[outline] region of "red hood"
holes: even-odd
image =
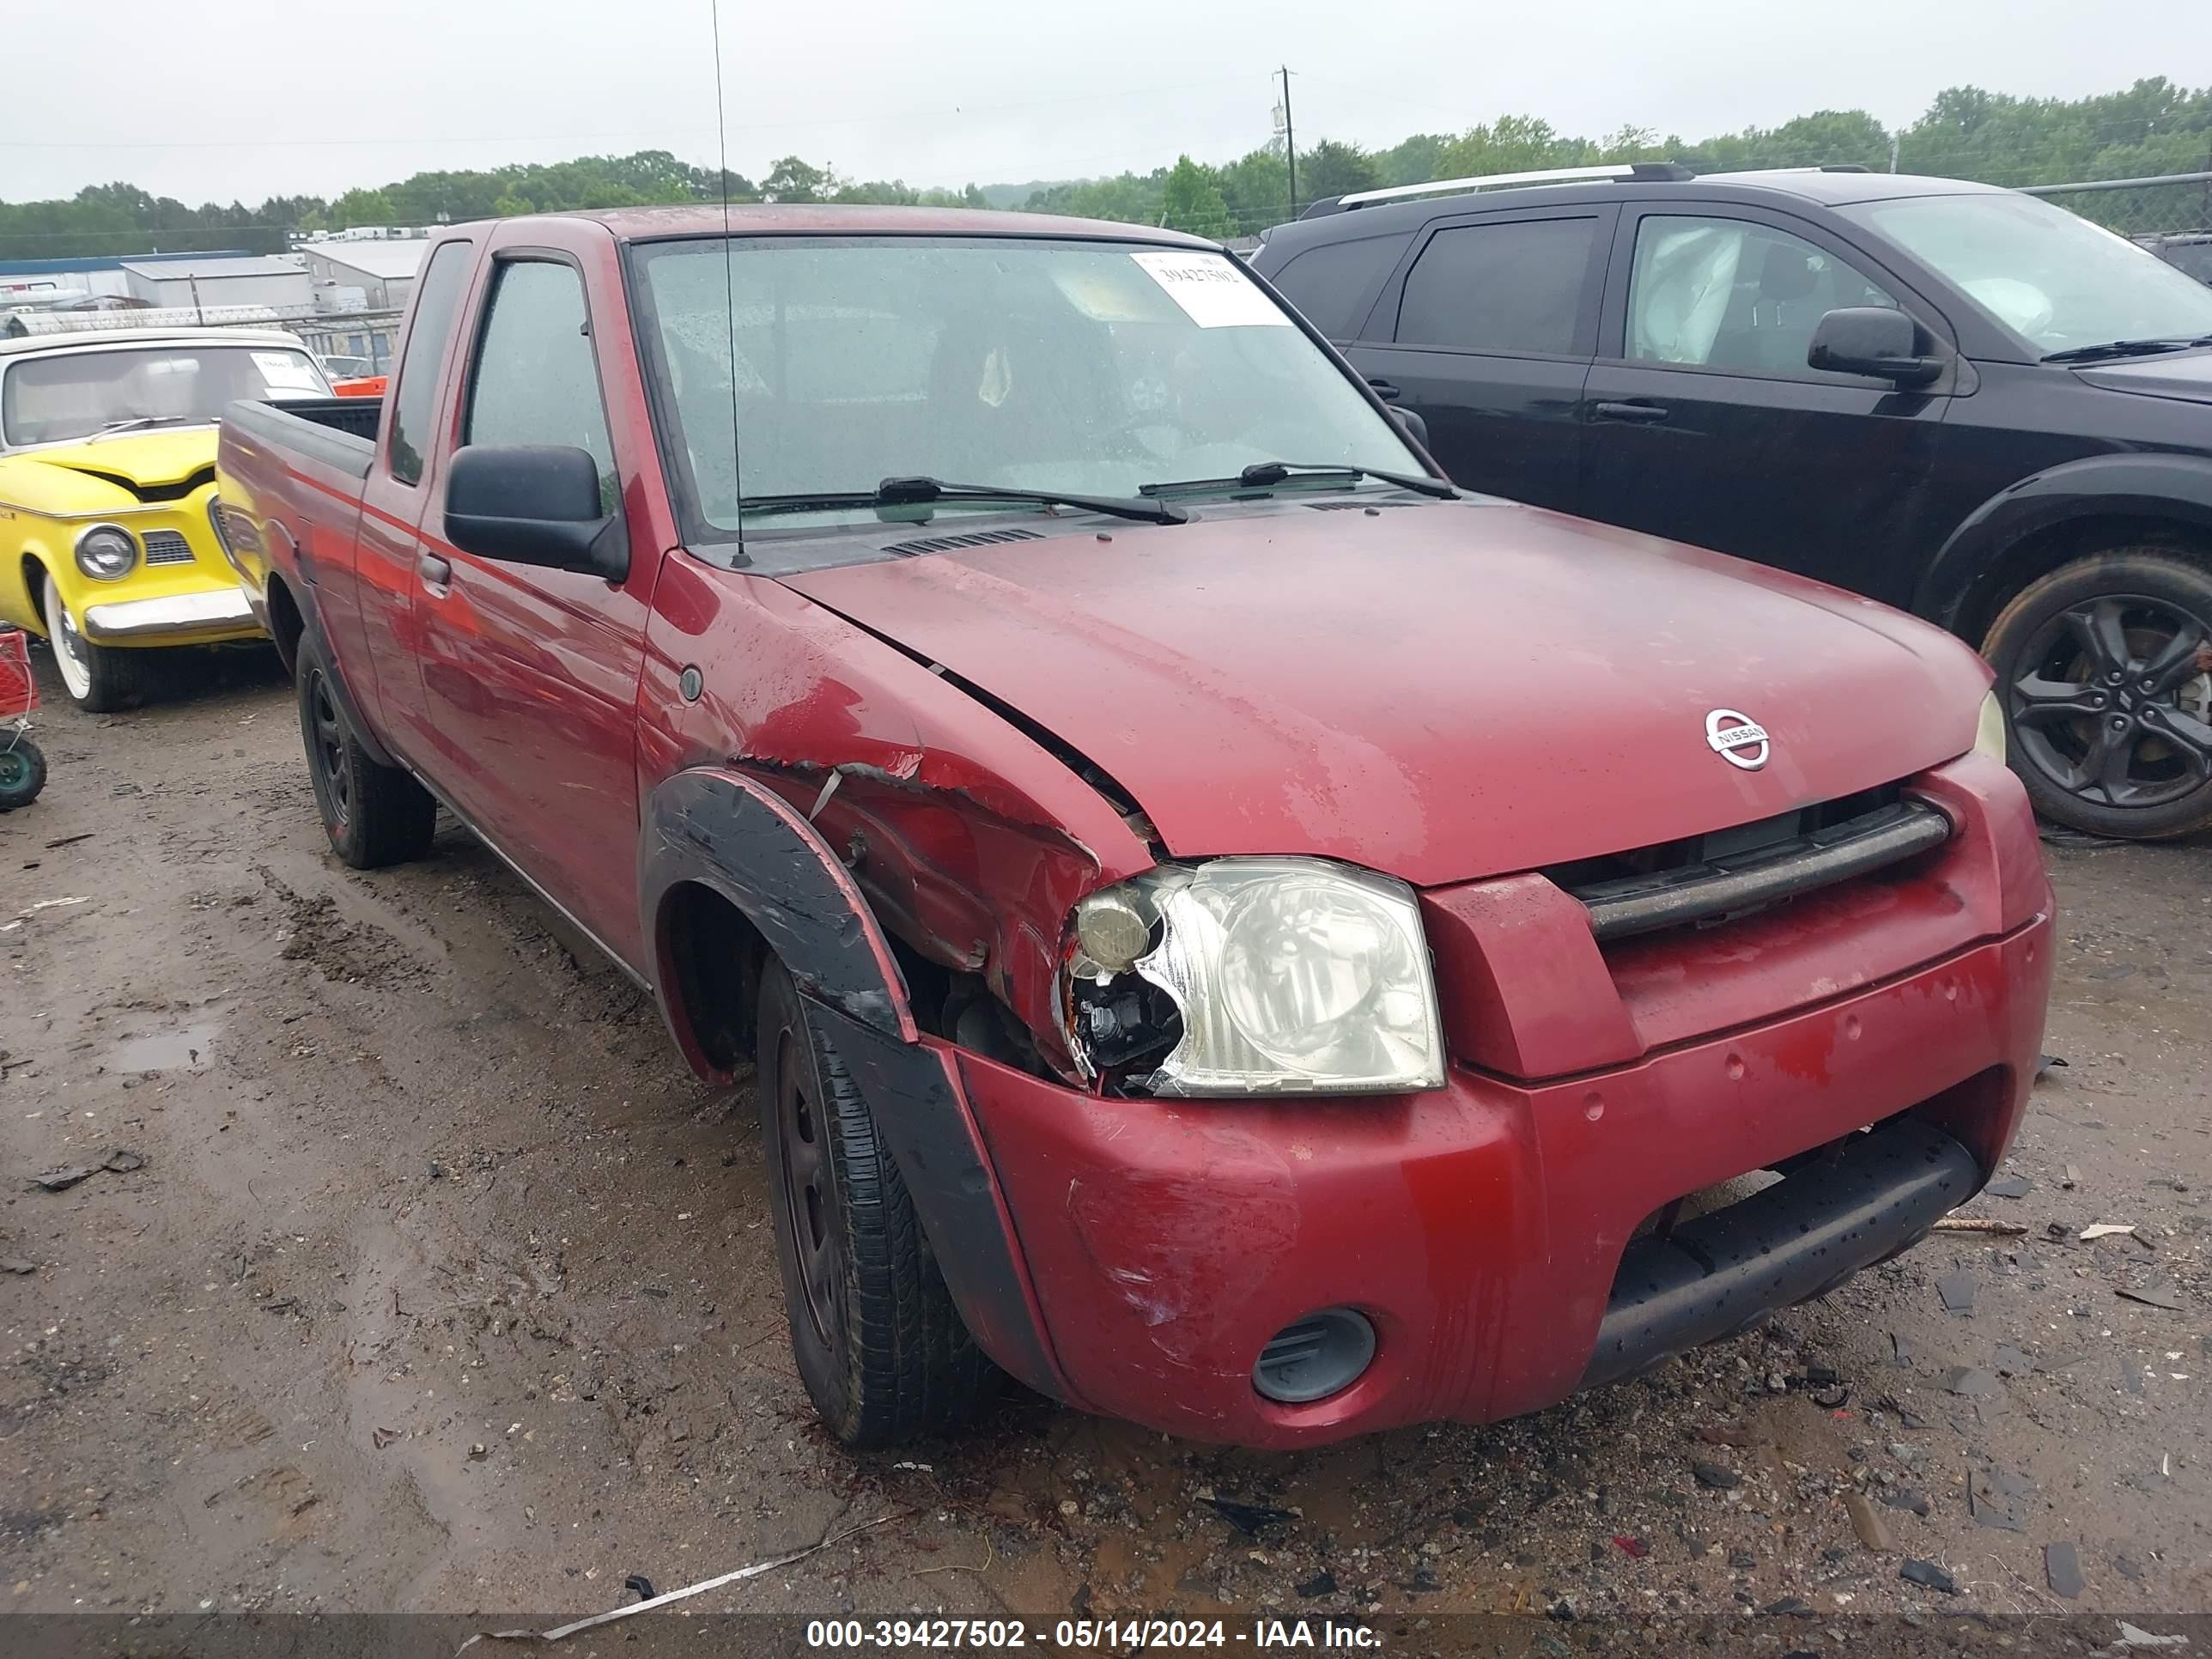
[[[794,574],[786,585],[963,677],[1075,747],[1133,793],[1175,855],[1304,853],[1339,858],[1428,885],[1608,853],[1723,828],[1906,776],[1968,750],[1988,675],[1950,636],[1866,599],[1741,562],[1557,514],[1480,500],[1361,511],[1298,508],[1164,527],[1117,526],[1109,545],[1086,533]],[[1706,714],[1717,708],[1739,711],[1770,731],[1773,750],[1763,770],[1740,770],[1707,746]]]

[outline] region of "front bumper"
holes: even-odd
[[[243,592],[234,587],[92,605],[85,608],[81,624],[84,636],[96,643],[181,643],[244,636],[257,630],[256,618]]]
[[[2036,1071],[2051,968],[2050,895],[2017,781],[1976,761],[1929,776],[1923,793],[1951,810],[1961,828],[1941,857],[1878,890],[1814,905],[1698,935],[1729,974],[1691,958],[1689,979],[1710,978],[1716,1036],[1684,1039],[1671,1022],[1686,1005],[1637,999],[1654,969],[1650,952],[1616,957],[1615,1012],[1655,1036],[1641,1056],[1516,1079],[1461,1060],[1440,1091],[1371,1099],[1234,1102],[1097,1098],[957,1050],[949,1054],[993,1166],[1060,1391],[1071,1403],[1193,1438],[1286,1449],[1422,1421],[1487,1421],[1533,1411],[1814,1294],[1907,1245],[1993,1172],[2016,1129]],[[1272,1336],[1317,1310],[1357,1308],[1378,1334],[1374,1360],[1351,1387],[1310,1405],[1273,1403],[1253,1388],[1253,1365]],[[1669,1257],[1638,1233],[1673,1200],[1778,1165],[1790,1168],[1782,1185],[1674,1234],[1705,1258]],[[1764,961],[1766,991],[1798,999],[1785,1015],[1747,1020],[1751,958]],[[1835,975],[1851,960],[1880,963],[1872,979],[1799,981],[1808,951]],[[1940,913],[1966,941],[1888,968],[1894,952],[1923,946]]]

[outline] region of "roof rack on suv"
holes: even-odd
[[[1674,163],[1626,163],[1481,175],[1355,192],[1316,201],[1301,216],[1319,216],[1375,204],[1430,195],[1462,193],[1520,185],[1625,180],[1665,182],[1688,180],[1695,176],[1689,169]]]

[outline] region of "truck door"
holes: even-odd
[[[658,551],[624,503],[625,486],[650,459],[641,431],[615,443],[602,381],[601,350],[621,350],[618,292],[589,294],[582,264],[565,253],[536,249],[497,252],[478,313],[463,340],[471,355],[454,434],[457,446],[556,445],[584,448],[599,464],[605,509],[622,519],[632,552],[629,576],[617,583],[590,574],[520,566],[434,545],[414,598],[422,672],[440,782],[473,825],[556,903],[622,958],[638,964],[635,859],[638,830],[635,708]],[[437,482],[441,524],[445,469]]]

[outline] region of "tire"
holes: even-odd
[[[802,1380],[825,1426],[842,1443],[856,1449],[889,1447],[951,1431],[969,1424],[997,1398],[1002,1376],[973,1341],[929,1253],[903,1181],[841,1057],[828,1037],[814,1030],[787,969],[770,957],[762,974],[757,1022],[757,1091],[793,1351]]]
[[[0,814],[30,805],[43,790],[47,776],[46,761],[38,745],[27,737],[0,733]]]
[[[350,867],[368,870],[418,859],[428,852],[435,830],[436,799],[409,772],[377,763],[362,748],[333,687],[333,677],[313,638],[303,635],[296,650],[295,684],[302,737],[319,813],[334,853]]]
[[[144,648],[103,647],[84,638],[50,574],[41,578],[43,607],[49,645],[65,689],[76,706],[91,714],[111,713],[137,706],[144,700],[149,678],[150,653]]]
[[[2173,548],[2135,546],[2111,550],[2071,562],[2028,585],[1998,615],[1983,645],[2006,709],[2008,754],[2039,813],[2069,828],[2115,839],[2173,837],[2212,826],[2212,562]]]

